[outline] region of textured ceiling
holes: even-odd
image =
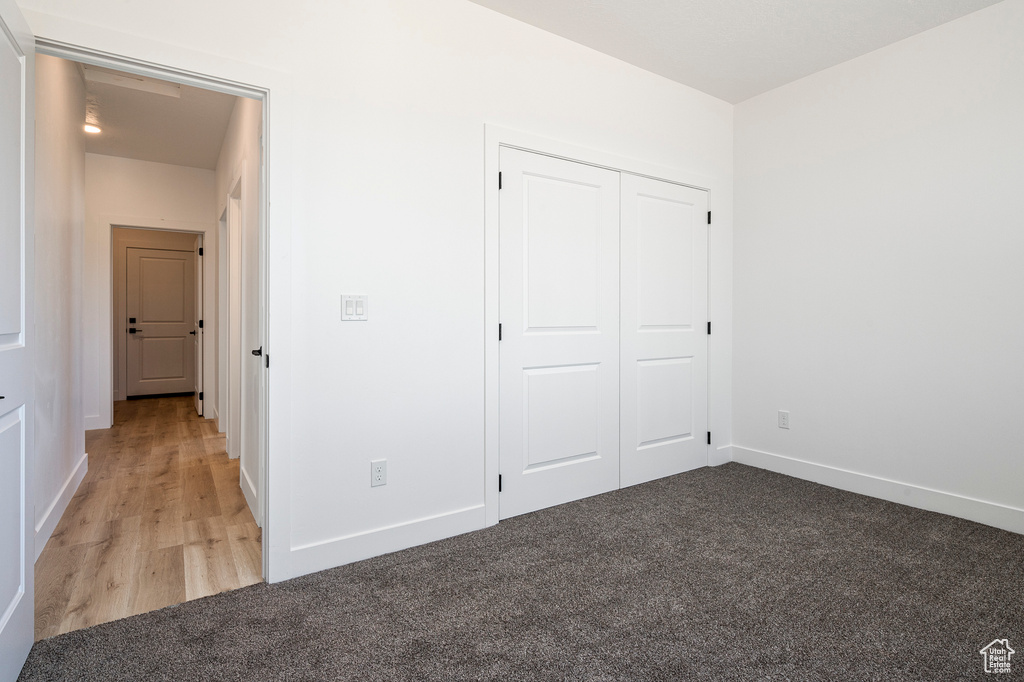
[[[145,79],[151,87],[155,86],[181,93],[177,97],[87,79],[86,84],[88,116],[94,116],[103,133],[96,135],[85,135],[85,152],[208,169],[215,169],[236,97],[184,85],[171,84],[153,79]],[[138,81],[140,77],[90,66],[85,69],[123,77],[123,82]]]
[[[730,102],[735,103],[994,4],[1000,0],[470,0],[481,5]]]

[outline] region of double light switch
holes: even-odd
[[[348,295],[342,294],[342,312],[341,317],[342,321],[364,321],[368,320],[368,295]]]

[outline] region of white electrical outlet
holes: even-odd
[[[789,411],[779,410],[778,413],[778,427],[784,429],[789,429],[790,427],[789,423],[790,415]]]
[[[387,481],[387,477],[386,460],[375,460],[371,462],[371,487],[374,487],[386,485]]]

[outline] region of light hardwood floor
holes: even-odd
[[[259,582],[261,578],[261,535],[239,487],[239,462],[227,458],[224,435],[217,433],[213,421],[196,416],[191,396],[116,402],[113,428],[87,432],[88,473],[35,565],[35,637],[39,639]]]

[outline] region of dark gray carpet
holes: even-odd
[[[1004,680],[1024,678],[1024,536],[836,490],[736,464],[696,471],[513,519],[493,528],[274,585],[258,585],[45,640],[35,645],[20,680],[902,680],[984,679],[980,649],[995,638],[1006,638],[1022,654]]]

